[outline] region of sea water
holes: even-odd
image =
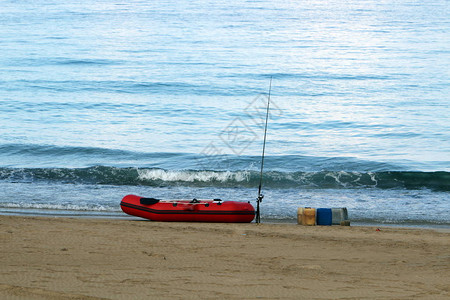
[[[271,97],[263,180],[262,221],[295,222],[297,207],[347,207],[352,223],[390,224],[450,227],[450,108],[449,51],[450,17],[448,1],[352,1],[283,1],[205,0],[151,1],[129,0],[44,1],[40,0],[18,1],[2,0],[0,8],[0,211],[4,214],[36,214],[122,217],[119,205],[122,196],[131,193],[164,199],[219,198],[226,200],[255,201],[259,184],[265,113],[271,78]]]

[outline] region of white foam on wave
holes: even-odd
[[[27,209],[31,209],[54,210],[58,210],[81,211],[100,211],[98,212],[105,211],[118,211],[117,207],[111,207],[100,205],[87,205],[67,204],[63,204],[41,203],[28,203],[20,202],[18,203],[1,203],[0,207],[4,208]]]
[[[327,172],[324,176],[324,178],[329,177],[329,178],[333,178],[338,185],[347,188],[354,186],[367,186],[367,183],[361,183],[361,179],[362,180],[364,175],[367,174],[370,178],[373,183],[375,183],[371,186],[376,187],[378,183],[378,181],[376,178],[376,174],[372,172],[364,173],[353,171],[355,172],[340,171],[336,171],[338,172]]]
[[[157,169],[142,169],[138,171],[138,175],[140,180],[153,181],[159,180],[167,182],[210,182],[214,181],[223,182],[231,181],[238,182],[244,182],[249,181],[250,177],[250,171],[239,171],[235,172],[227,171],[219,172],[221,171],[191,171],[187,170],[181,171],[176,171]]]

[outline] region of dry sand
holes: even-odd
[[[378,231],[371,227],[308,227],[289,224],[215,224],[193,223],[160,223],[147,221],[129,220],[0,216],[1,232],[0,299],[269,299],[450,299],[450,233],[430,230],[391,228],[383,227]]]

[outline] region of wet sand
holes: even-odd
[[[450,233],[435,230],[380,227],[380,232],[374,227],[315,226],[309,227],[288,224],[215,224],[193,223],[163,223],[135,220],[94,219],[49,217],[0,216],[1,231],[0,288],[0,299],[252,299],[450,299]]]

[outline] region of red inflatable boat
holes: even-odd
[[[127,214],[155,221],[184,222],[214,222],[237,223],[249,223],[254,219],[255,213],[254,207],[248,202],[228,201],[221,201],[220,199],[208,200],[160,200],[152,198],[146,198],[133,195],[127,195],[122,200],[120,204],[123,211]]]

